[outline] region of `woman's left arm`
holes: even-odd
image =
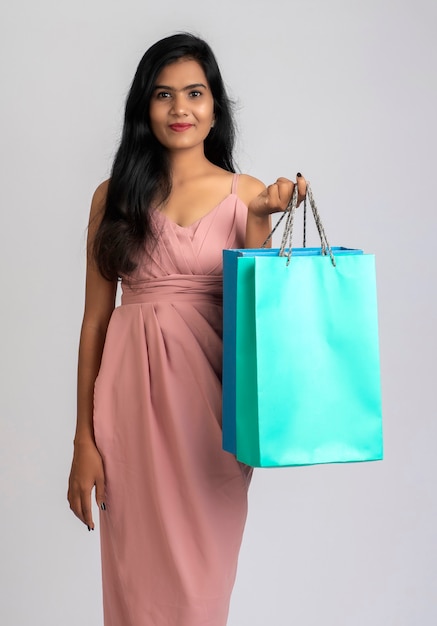
[[[255,248],[260,247],[271,232],[271,214],[284,211],[287,207],[294,190],[295,182],[285,178],[278,178],[276,182],[266,187],[258,180],[244,175],[241,186],[241,194],[246,199],[246,203],[248,210],[245,245],[246,248]],[[298,205],[305,198],[306,190],[306,182],[303,176],[297,175],[298,195]]]

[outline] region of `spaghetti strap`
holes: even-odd
[[[237,192],[238,181],[239,175],[235,173],[233,176],[231,192],[231,194],[236,194]]]

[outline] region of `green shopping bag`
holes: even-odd
[[[224,250],[224,355],[223,388],[223,446],[243,462],[253,466],[280,466],[377,460],[382,458],[382,423],[375,270],[374,257],[355,250],[329,247],[310,190],[309,194],[322,246],[316,249],[286,249],[284,244],[292,233],[293,207],[291,207],[281,250]]]

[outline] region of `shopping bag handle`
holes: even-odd
[[[287,216],[279,252],[279,256],[287,256],[287,266],[290,263],[292,254],[292,244],[294,219],[297,208],[298,196],[298,188],[296,184],[293,193],[289,203],[282,215],[273,229],[264,242],[261,247],[264,248],[271,238],[281,222]],[[305,248],[306,226],[306,215],[307,201],[309,202],[318,232],[321,244],[321,251],[322,255],[329,255],[333,266],[336,267],[336,262],[327,238],[314,198],[310,184],[307,183],[305,199],[304,200],[304,246]]]

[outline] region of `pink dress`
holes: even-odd
[[[108,329],[100,371],[96,381],[94,423],[97,443],[105,464],[107,510],[100,515],[105,626],[225,626],[247,511],[247,492],[251,469],[238,463],[232,455],[222,450],[221,435],[222,283],[222,248],[243,247],[247,209],[235,193],[238,176],[234,176],[231,194],[202,218],[187,228],[179,226],[157,210],[153,215],[160,236],[151,261],[145,257],[129,281],[123,286],[122,305],[114,310]]]

